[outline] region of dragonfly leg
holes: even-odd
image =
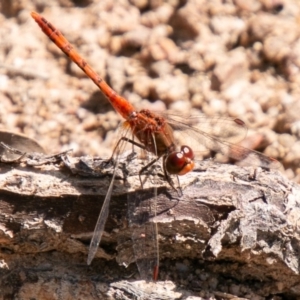
[[[177,192],[179,197],[180,197],[183,195],[178,176],[176,174],[178,184],[178,188],[176,188],[173,182],[171,177],[168,173],[165,166],[165,162],[166,156],[164,155],[162,155],[153,160],[141,169],[139,173],[139,177],[142,189],[143,187],[143,183],[141,177],[142,173],[144,172],[151,166],[156,162],[163,156],[163,166],[164,176],[166,180],[169,184],[173,190]]]
[[[166,169],[165,164],[165,155],[161,155],[154,159],[145,166],[140,169],[139,174],[139,178],[141,185],[142,189],[143,187],[143,182],[141,177],[144,172],[155,163],[163,156],[164,156],[163,162],[163,166],[164,176],[167,181],[173,190],[175,190],[178,194],[180,197],[182,194],[182,192],[179,181],[178,176],[177,177],[178,184],[178,188],[175,187],[171,178]],[[113,151],[112,155],[107,161],[107,163],[110,163],[113,159],[114,155],[119,152],[118,151],[120,146],[121,141],[125,141],[130,143],[144,150],[146,150],[146,146],[126,137],[121,137],[123,138],[120,138],[115,147]]]
[[[160,156],[156,158],[146,165],[147,166],[142,167],[140,171],[139,172],[139,177],[142,189],[143,187],[143,183],[141,177],[142,173],[143,173],[151,166],[161,158],[161,156]]]
[[[111,156],[108,160],[108,162],[112,161],[113,157],[114,156],[117,151],[118,153],[119,147],[121,142],[124,141],[128,142],[144,150],[146,150],[145,146],[139,143],[138,143],[131,139],[125,137],[121,137],[123,138],[120,138],[115,147]]]
[[[163,160],[163,166],[164,176],[169,184],[172,188],[174,190],[177,192],[179,197],[183,195],[179,180],[178,175],[176,175],[178,184],[178,188],[175,187],[171,177],[168,173],[166,169],[166,155]]]
[[[120,146],[120,144],[123,140],[124,141],[128,142],[140,148],[145,150],[145,147],[141,144],[138,143],[131,139],[124,137],[123,137],[119,139],[112,153],[111,157],[106,160],[105,164],[107,165],[111,163],[112,164],[114,164],[114,157],[116,154],[117,152],[117,156],[120,152],[119,150]],[[134,150],[132,153],[128,155],[128,159],[129,158],[132,156],[134,156]]]

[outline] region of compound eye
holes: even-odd
[[[193,152],[190,147],[186,146],[182,146],[180,152],[173,152],[169,154],[166,158],[165,163],[165,167],[168,173],[170,174],[183,175],[191,171],[194,167],[194,156]]]
[[[194,155],[193,150],[188,146],[185,145],[181,146],[181,151],[186,158],[191,158],[189,159],[194,160]]]

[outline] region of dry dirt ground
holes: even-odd
[[[90,79],[59,50],[41,31],[29,14],[34,10],[41,14],[59,29],[104,79],[119,93],[130,101],[138,109],[147,108],[159,111],[171,110],[182,115],[196,114],[202,112],[208,116],[217,115],[242,118],[250,129],[242,146],[261,151],[279,160],[283,165],[282,170],[289,179],[300,183],[300,28],[299,24],[300,4],[299,0],[255,0],[251,1],[235,0],[174,0],[170,1],[154,0],[53,0],[49,1],[33,0],[10,1],[0,0],[0,129],[22,133],[37,140],[50,154],[72,148],[74,155],[85,155],[109,157],[117,139],[116,130],[121,120]]]

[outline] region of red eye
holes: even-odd
[[[194,154],[192,150],[189,146],[184,146],[186,145],[182,146],[181,147],[181,151],[184,155],[187,158],[191,158],[189,159],[194,160]]]
[[[182,146],[180,152],[173,152],[168,155],[165,160],[165,167],[168,173],[170,174],[183,175],[191,171],[194,167],[194,156],[193,152],[191,148],[187,146]]]

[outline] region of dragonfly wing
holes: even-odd
[[[90,265],[98,249],[98,247],[102,237],[106,221],[108,216],[109,210],[109,205],[113,188],[114,180],[117,168],[117,165],[114,170],[113,174],[107,193],[96,224],[90,244],[87,262],[88,265]]]
[[[239,119],[221,118],[209,118],[201,116],[202,117],[192,117],[188,118],[188,125],[186,119],[181,117],[172,115],[173,116],[167,118],[169,124],[174,130],[179,132],[180,140],[180,144],[184,144],[189,146],[196,152],[201,150],[201,146],[217,153],[220,153],[239,161],[244,165],[258,166],[266,168],[279,168],[280,164],[278,161],[261,153],[235,144],[245,138],[247,132],[247,128],[244,122]]]
[[[214,117],[208,117],[202,114],[194,116],[180,116],[173,114],[163,114],[164,117],[168,122],[174,130],[187,132],[189,133],[195,129],[199,132],[203,132],[210,136],[222,141],[229,141],[232,143],[237,143],[241,141],[246,137],[248,129],[244,122],[241,120],[236,118]]]
[[[87,262],[88,266],[93,259],[96,253],[103,234],[104,229],[106,221],[108,216],[109,210],[109,206],[113,189],[114,181],[120,161],[120,155],[124,152],[127,142],[120,137],[125,137],[125,138],[129,135],[130,131],[125,121],[118,129],[118,143],[117,143],[113,153],[115,163],[112,178],[108,189],[106,194],[105,199],[98,218],[93,234],[90,245],[89,250]]]
[[[133,248],[135,259],[141,278],[145,280],[149,280],[156,279],[155,271],[158,267],[159,260],[157,232],[157,224],[150,220],[156,215],[156,196],[157,192],[156,187],[152,189],[142,190],[137,191],[133,194],[128,194],[128,210],[129,224],[132,229],[132,236]],[[152,193],[154,200],[150,198]]]
[[[254,166],[266,168],[277,169],[281,166],[279,162],[275,159],[271,157],[265,155],[257,151],[248,149],[238,145],[234,145],[224,142],[223,141],[222,146],[222,147],[226,148],[226,152],[229,148],[229,154],[228,156],[232,158],[241,162],[239,165],[250,166]]]

